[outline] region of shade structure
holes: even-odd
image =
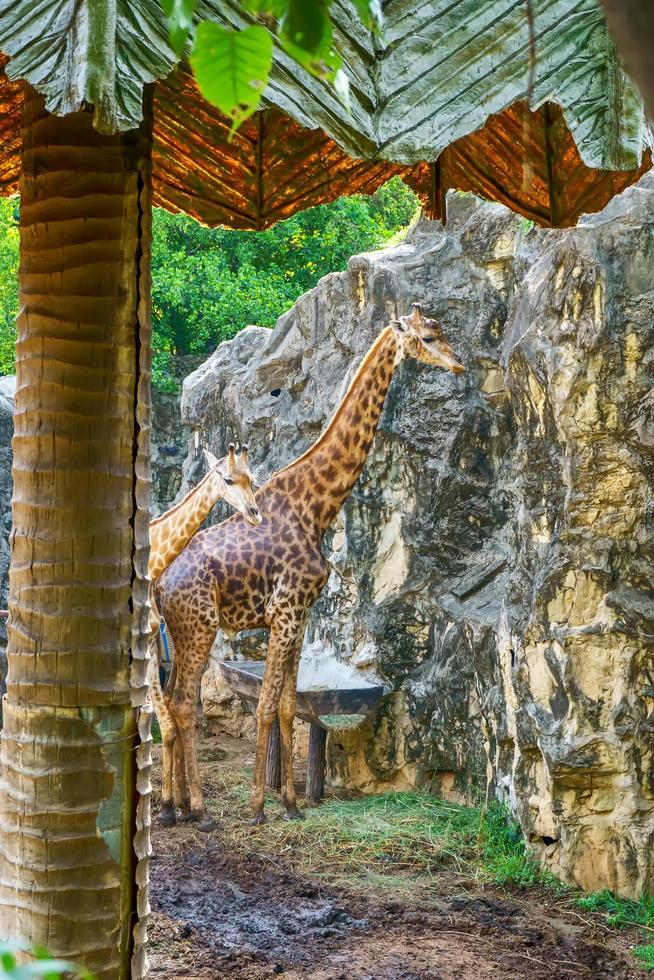
[[[201,96],[187,65],[180,65],[154,88],[153,179],[154,204],[175,212],[183,212],[208,225],[260,231],[308,207],[332,201],[343,195],[372,192],[393,176],[399,175],[413,188],[430,218],[445,219],[446,192],[451,189],[469,191],[503,204],[544,226],[563,227],[574,224],[581,214],[601,210],[614,195],[635,181],[651,164],[651,152],[647,147],[638,166],[623,171],[589,167],[583,160],[560,107],[550,102],[533,112],[523,100],[488,118],[482,128],[451,143],[435,159],[412,165],[352,157],[321,129],[308,129],[274,106],[258,111],[232,138],[229,121]],[[17,191],[20,165],[21,84],[9,80],[3,70],[0,81],[0,187],[5,194]]]
[[[572,225],[581,213],[596,211],[649,167],[652,137],[637,93],[622,69],[597,0],[460,0],[431,0],[418,6],[409,0],[383,0],[384,28],[373,36],[347,0],[333,2],[334,39],[351,79],[351,103],[346,109],[328,84],[313,77],[275,42],[272,71],[262,108],[230,141],[228,121],[202,98],[186,64],[177,65],[168,44],[165,20],[157,0],[110,0],[100,5],[114,16],[114,45],[103,49],[84,44],[84,32],[74,30],[85,4],[19,2],[0,6],[0,193],[17,189],[21,90],[15,79],[26,79],[45,95],[47,108],[60,115],[94,102],[97,128],[116,131],[135,127],[141,116],[141,87],[154,83],[153,202],[210,224],[259,230],[308,206],[330,201],[345,193],[370,192],[398,173],[416,190],[431,217],[442,217],[447,189],[469,190],[502,203],[546,226]],[[248,25],[254,18],[231,0],[201,0],[196,15],[236,29]],[[108,78],[99,96],[91,87],[94,74]],[[80,72],[75,66],[87,59],[94,71]]]

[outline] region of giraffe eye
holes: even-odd
[[[229,485],[233,485],[234,482],[232,478],[230,477],[225,476],[223,479],[224,479],[225,484]]]
[[[435,335],[431,334],[433,335],[423,336],[423,339],[422,337],[423,342],[428,343],[432,342],[436,339]]]

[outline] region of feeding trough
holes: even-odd
[[[331,658],[327,669],[321,670],[322,664],[306,664],[301,661],[298,676],[296,715],[310,725],[309,753],[307,763],[306,794],[307,801],[316,802],[323,798],[324,792],[326,739],[328,731],[357,728],[379,704],[385,692],[383,685],[377,685],[353,675],[351,670]],[[224,678],[231,690],[245,700],[256,704],[259,698],[266,662],[256,661],[221,661],[220,666]],[[280,743],[279,727],[276,721],[271,732],[267,768],[267,783],[274,789],[281,788]]]

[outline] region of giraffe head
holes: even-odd
[[[411,357],[428,364],[442,367],[455,373],[465,372],[465,367],[445,337],[441,325],[437,320],[425,317],[419,304],[413,303],[411,313],[390,322],[398,340],[398,352],[400,360]]]
[[[249,466],[249,454],[247,445],[242,445],[237,454],[235,444],[231,443],[227,456],[219,460],[206,449],[202,450],[216,480],[218,480],[221,496],[232,506],[243,515],[248,522],[253,525],[258,525],[263,521],[254,496],[253,479]]]

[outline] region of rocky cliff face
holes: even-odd
[[[652,291],[654,194],[651,178],[580,229],[547,237],[547,248],[526,274],[506,329],[503,356],[516,431],[513,471],[517,505],[512,520],[514,562],[498,636],[498,652],[506,703],[506,728],[495,744],[495,767],[511,776],[523,825],[544,848],[549,860],[587,888],[603,885],[631,895],[652,890],[654,817],[652,642],[654,631],[652,516],[654,464],[652,373],[654,357],[654,295]]]
[[[152,395],[152,485],[150,503],[152,517],[157,516],[172,506],[180,492],[183,481],[183,466],[187,450],[187,435],[180,423],[181,384],[185,376],[198,367],[202,360],[196,356],[189,355],[172,358],[171,373],[179,381],[180,391],[168,394],[153,390]]]
[[[635,894],[652,884],[653,807],[651,522],[654,428],[650,378],[654,333],[652,298],[654,183],[647,179],[574,231],[543,233],[497,206],[451,197],[449,227],[423,222],[398,247],[351,259],[347,272],[328,276],[279,320],[274,332],[250,327],[219,350],[184,382],[183,420],[219,453],[234,436],[248,441],[261,480],[305,450],[325,426],[358,363],[385,321],[417,299],[439,317],[469,372],[459,377],[413,363],[401,365],[389,392],[377,436],[360,480],[324,544],[334,571],[309,623],[306,644],[385,682],[391,690],[380,711],[359,731],[330,737],[331,780],[367,790],[420,785],[452,799],[502,796],[517,813],[534,852],[570,881]],[[185,469],[192,477],[196,449],[192,439]],[[248,636],[249,656],[261,638]]]

